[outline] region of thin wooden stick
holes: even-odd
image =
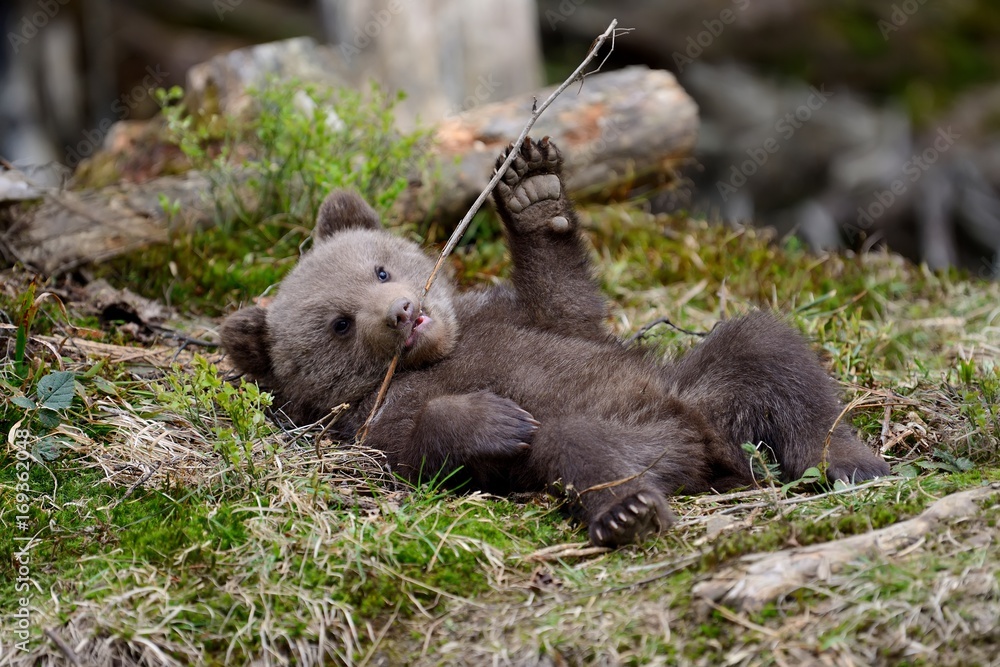
[[[400,353],[397,351],[390,364],[385,377],[377,395],[375,403],[365,423],[358,433],[357,438],[359,442],[363,441],[366,437],[370,426],[376,414],[384,399],[398,363],[400,359]]]
[[[423,295],[427,294],[442,265],[461,239],[475,215],[518,154],[513,149],[502,164],[496,171],[492,179],[473,204],[451,236],[441,253],[424,287]],[[592,72],[583,75],[583,70],[597,55],[600,49],[610,36],[612,40],[616,32],[617,20],[613,19],[604,33],[595,40],[588,55],[574,71],[542,104],[535,107],[528,121],[518,137],[512,145],[516,147],[525,140],[533,126],[540,116],[562,92],[578,79],[583,79],[599,70],[600,66]]]
[[[526,139],[531,129],[540,116],[562,92],[577,80],[583,81],[586,77],[599,71],[607,59],[607,55],[593,72],[582,72],[598,54],[601,48],[608,39],[612,40],[612,52],[614,47],[614,38],[618,32],[617,27],[617,20],[613,19],[606,30],[593,43],[586,57],[568,78],[540,105],[534,105],[530,118],[512,146],[516,147]],[[421,296],[421,300],[425,297],[444,263],[461,239],[475,215],[495,187],[517,155],[517,150],[511,150],[502,164],[495,172],[489,183],[481,193],[449,238],[424,286]],[[374,405],[365,423],[358,432],[358,440],[363,441],[375,416],[383,401],[400,358],[398,351],[391,363],[381,386]],[[621,29],[626,33],[632,29]]]

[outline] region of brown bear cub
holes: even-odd
[[[829,479],[861,480],[888,474],[888,466],[841,423],[829,433],[842,409],[835,386],[801,336],[771,315],[758,312],[723,322],[686,356],[665,365],[649,351],[628,347],[610,334],[605,324],[606,304],[593,279],[587,247],[560,177],[562,158],[552,141],[526,142],[492,194],[506,230],[513,264],[512,282],[460,293],[440,277],[423,300],[418,297],[434,263],[416,245],[385,232],[375,212],[354,193],[333,192],[322,205],[314,233],[315,245],[281,284],[278,296],[268,308],[248,307],[228,317],[222,328],[222,341],[237,368],[272,391],[288,415],[300,424],[318,420],[342,402],[351,406],[336,425],[339,438],[352,439],[367,419],[390,360],[401,351],[401,363],[367,433],[367,444],[385,452],[392,471],[411,481],[444,479],[493,493],[563,488],[586,524],[595,545],[618,545],[636,541],[672,523],[664,498],[671,494],[726,490],[755,483],[743,443],[765,444],[788,480],[825,459]]]

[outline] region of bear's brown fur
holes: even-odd
[[[595,544],[616,545],[634,541],[671,524],[666,495],[730,489],[755,482],[742,443],[766,444],[789,480],[822,461],[828,434],[842,411],[835,384],[799,335],[772,315],[759,312],[723,322],[693,350],[673,363],[663,364],[646,351],[628,347],[611,336],[605,324],[605,302],[593,281],[587,247],[561,181],[561,157],[555,145],[545,139],[516,147],[519,153],[493,194],[506,231],[513,262],[512,282],[457,294],[447,280],[440,277],[421,303],[419,296],[433,263],[416,245],[384,232],[374,211],[356,195],[338,191],[327,198],[318,217],[314,247],[283,281],[277,298],[266,310],[254,306],[236,312],[223,324],[222,341],[237,367],[275,393],[278,403],[297,422],[315,421],[343,402],[352,406],[336,425],[341,438],[353,438],[374,406],[374,397],[392,357],[402,350],[401,364],[367,434],[367,443],[385,452],[393,471],[412,481],[446,477],[492,492],[562,488],[575,504]],[[830,479],[863,479],[888,474],[888,466],[841,423],[833,429],[825,454]]]

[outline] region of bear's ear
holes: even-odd
[[[271,371],[271,363],[269,353],[269,341],[266,319],[266,310],[257,306],[251,306],[235,312],[226,319],[221,328],[222,344],[238,370],[256,379],[266,380]]]
[[[356,193],[348,191],[334,191],[326,197],[319,209],[316,226],[313,234],[315,242],[322,242],[337,232],[350,228],[381,229],[381,222],[375,210]]]

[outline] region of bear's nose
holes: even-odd
[[[386,323],[390,328],[399,329],[409,322],[413,319],[414,309],[413,303],[409,299],[403,298],[399,298],[392,303],[387,312],[386,317]]]

